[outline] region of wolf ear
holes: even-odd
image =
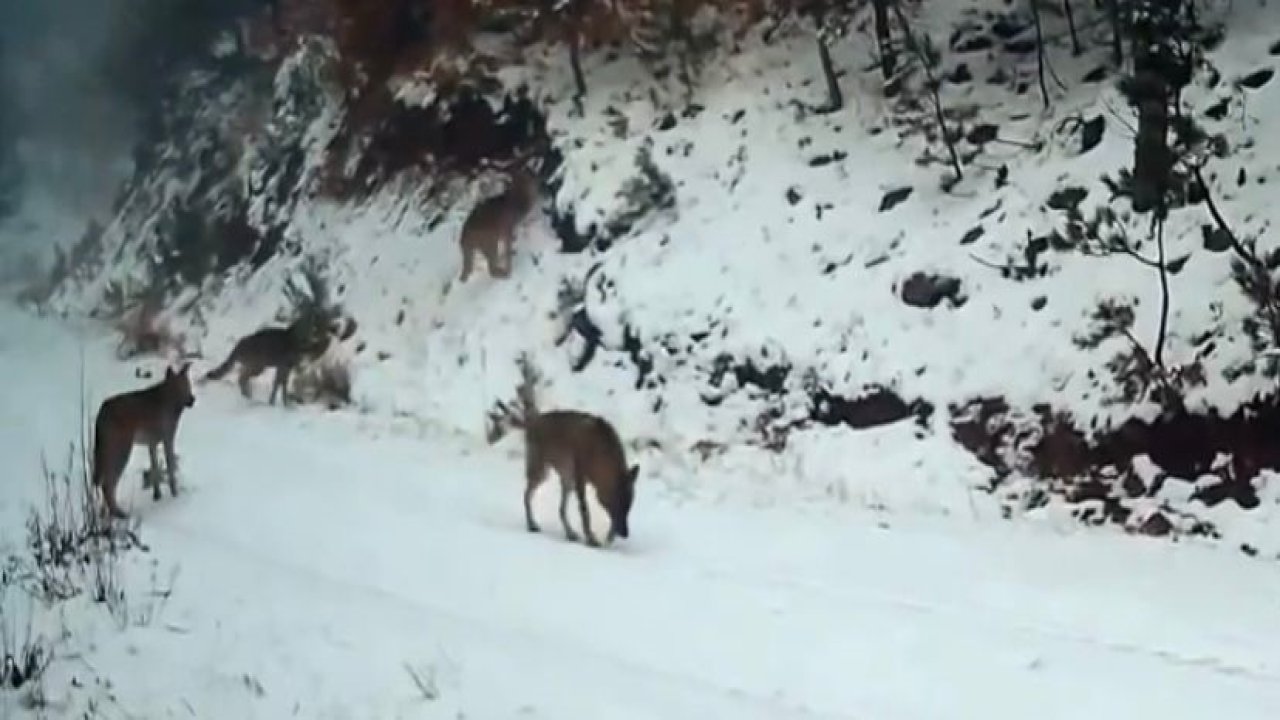
[[[628,470],[626,477],[628,484],[634,484],[638,476],[638,469],[639,471],[638,465],[632,465]]]
[[[166,366],[165,377],[166,380],[174,379],[175,375],[172,366]]]
[[[186,376],[191,366],[191,362],[189,361],[184,363],[180,370],[178,374],[182,376]]]

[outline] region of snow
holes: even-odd
[[[332,351],[352,368],[356,403],[338,412],[272,408],[239,397],[232,382],[202,384],[180,435],[184,496],[152,505],[131,466],[124,485],[149,549],[123,560],[132,616],[122,625],[86,599],[29,608],[11,587],[3,621],[15,624],[28,609],[60,649],[44,685],[58,717],[95,707],[105,717],[723,717],[798,718],[1273,717],[1280,708],[1279,578],[1235,549],[1246,544],[1265,558],[1280,553],[1280,482],[1269,472],[1257,479],[1258,509],[1192,500],[1199,478],[1168,477],[1145,455],[1134,460],[1135,475],[1157,494],[1133,502],[1130,530],[1156,511],[1212,522],[1224,541],[1150,539],[1082,525],[1059,499],[1008,521],[1009,504],[989,492],[993,472],[951,438],[952,406],[1002,396],[1017,415],[1046,402],[1089,431],[1155,413],[1153,404],[1120,404],[1104,366],[1128,341],[1081,347],[1091,312],[1107,297],[1135,300],[1135,338],[1150,344],[1158,319],[1158,276],[1131,259],[1046,251],[1046,276],[1017,282],[992,269],[1066,221],[1045,199],[1066,184],[1086,187],[1085,218],[1110,197],[1099,178],[1132,164],[1125,102],[1110,85],[1079,80],[1103,61],[1105,43],[1075,59],[1059,44],[1050,57],[1067,88],[1051,85],[1052,107],[986,82],[998,69],[1027,81],[1028,62],[944,51],[944,71],[966,62],[975,82],[943,85],[943,104],[1035,149],[988,143],[953,189],[942,190],[942,151],[894,113],[866,67],[868,39],[855,35],[832,46],[849,108],[826,116],[797,108],[822,102],[816,53],[806,29],[789,28],[766,46],[755,35],[707,65],[690,114],[676,81],[660,82],[630,58],[583,57],[589,90],[581,115],[574,110],[564,54],[526,48],[527,66],[503,69],[506,86],[530,85],[566,158],[557,202],[573,209],[580,231],[620,217],[641,147],[675,183],[675,207],[645,218],[604,253],[565,254],[542,213],[523,224],[510,280],[458,281],[457,231],[470,204],[495,186],[433,188],[431,197],[393,182],[362,204],[305,199],[283,212],[266,192],[251,197],[254,223],[278,222],[326,265],[344,308],[360,323],[357,335]],[[89,404],[147,382],[108,357],[115,341],[83,318],[114,279],[140,277],[157,218],[147,203],[194,186],[195,177],[157,175],[105,227],[106,266],[81,273],[48,306],[72,319],[38,319],[0,305],[1,448],[13,474],[0,493],[0,549],[21,554],[27,507],[41,502],[40,451],[56,465],[76,431],[82,351]],[[523,531],[521,439],[485,446],[482,421],[495,400],[512,397],[522,351],[542,370],[544,402],[601,413],[615,422],[642,470],[631,540],[598,552],[560,539],[552,490],[538,498],[543,536]],[[1227,82],[1185,91],[1186,109],[1229,140],[1233,154],[1208,165],[1219,205],[1240,234],[1269,247],[1275,87],[1245,92],[1230,84],[1268,58],[1268,10],[1238,4],[1225,12],[1229,41],[1211,55]],[[1231,411],[1273,381],[1226,373],[1254,355],[1239,327],[1250,306],[1230,282],[1228,258],[1201,246],[1202,206],[1174,210],[1166,232],[1169,258],[1191,257],[1173,276],[1168,361],[1190,363],[1205,332],[1217,343],[1187,406]],[[306,258],[283,254],[190,292],[166,320],[192,341],[197,375],[221,361],[238,338],[272,321],[284,307],[280,289]],[[233,87],[219,92],[220,132],[267,105],[285,109],[265,128],[305,138],[304,184],[313,181],[338,117],[331,102],[308,116],[305,91],[328,48],[319,44],[292,55],[275,78],[275,104]],[[878,387],[934,406],[931,417],[861,430],[815,425],[790,432],[782,449],[765,447],[759,419],[805,417],[810,383],[851,398]],[[603,291],[587,288],[589,312],[615,349],[629,324],[652,353],[657,385],[639,388],[626,353],[604,348],[583,373],[568,370],[582,344],[555,345],[566,320],[556,295],[599,262]],[[902,282],[916,272],[955,275],[968,299],[961,307],[913,308],[899,299]],[[792,368],[778,396],[712,378],[721,357]],[[36,197],[23,212],[44,224],[0,227],[3,237],[79,237],[77,219]],[[1071,116],[1106,118],[1104,141],[1086,155],[1059,124]],[[926,27],[941,46],[954,24],[993,3],[960,3]],[[409,76],[394,88],[403,103],[427,102],[436,90]],[[249,137],[237,167],[247,188],[258,148]],[[1199,117],[1219,97],[1233,98],[1226,120]],[[910,197],[880,212],[884,193],[910,185]],[[1146,237],[1143,218],[1123,218],[1131,238]],[[405,664],[437,688],[423,699]],[[1009,493],[1043,489],[1015,477]],[[1045,14],[1048,35],[1062,33],[1061,19]],[[986,231],[969,245],[959,239],[978,224]],[[17,700],[0,692],[0,719]]]
[[[520,511],[522,476],[519,439],[490,448],[474,440],[393,422],[384,417],[247,403],[228,385],[202,385],[179,433],[183,495],[152,504],[140,486],[141,451],[121,487],[150,551],[125,555],[125,585],[134,620],[122,628],[82,598],[54,608],[32,607],[37,627],[67,631],[43,683],[51,717],[72,717],[92,704],[103,717],[388,717],[843,718],[1203,717],[1270,718],[1280,709],[1280,653],[1270,640],[1280,628],[1280,578],[1252,559],[1211,546],[1136,540],[1103,532],[904,513],[778,505],[754,510],[678,494],[680,468],[643,466],[631,540],[596,551],[560,538],[550,491],[537,499],[544,534],[526,533]],[[106,394],[141,385],[110,358],[100,333],[1,309],[0,369],[13,391],[5,395],[3,446],[12,474],[0,508],[6,528],[20,528],[24,502],[39,499],[38,449],[56,456],[75,427],[81,350],[91,408]],[[412,666],[436,697],[424,700],[405,666]],[[0,708],[13,707],[15,695],[0,693]],[[163,603],[147,596],[171,588]]]

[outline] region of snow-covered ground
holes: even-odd
[[[150,552],[132,551],[122,564],[130,618],[123,628],[82,598],[46,610],[10,587],[3,620],[17,629],[30,608],[59,651],[43,682],[50,717],[90,717],[389,718],[948,718],[1273,718],[1280,709],[1280,577],[1267,565],[1219,548],[1122,537],[1101,531],[796,507],[751,509],[678,494],[678,468],[643,468],[631,539],[600,552],[562,540],[555,525],[553,491],[539,498],[545,534],[532,536],[522,528],[520,440],[490,446],[377,417],[247,404],[229,385],[198,386],[196,406],[184,417],[179,446],[186,494],[154,504],[140,487],[141,451],[126,476],[125,493]],[[143,384],[109,357],[103,336],[0,308],[0,373],[7,385],[0,407],[0,450],[8,460],[0,508],[7,547],[19,553],[26,504],[40,500],[39,454],[57,458],[76,431],[81,353],[91,408],[106,394]],[[0,718],[16,712],[17,696],[0,692]],[[411,666],[435,698],[427,699],[410,676]]]

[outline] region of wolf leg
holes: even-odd
[[[460,283],[465,283],[468,279],[473,271],[474,265],[473,251],[468,248],[463,248],[462,252],[463,256],[462,270],[460,276]]]
[[[526,527],[529,532],[539,532],[540,528],[534,519],[531,507],[532,496],[545,479],[546,475],[546,469],[543,465],[540,458],[533,453],[527,451],[526,458],[526,486],[524,494],[524,507],[526,518]]]
[[[600,543],[591,529],[588,509],[586,497],[587,493],[587,484],[583,478],[579,475],[576,481],[576,489],[578,497],[582,528],[585,536],[587,545],[591,547],[600,547]]]
[[[179,493],[177,481],[177,460],[174,448],[174,440],[171,438],[164,442],[165,461],[167,474],[171,497],[176,497]]]
[[[148,444],[148,450],[150,461],[150,467],[147,471],[146,475],[152,490],[153,501],[159,501],[161,498],[161,489],[162,477],[159,462],[157,443],[152,442]]]
[[[580,539],[571,527],[567,515],[567,506],[569,497],[571,493],[571,488],[568,483],[562,481],[561,486],[561,498],[559,508],[559,514],[565,533],[566,538],[570,541],[575,542]]]

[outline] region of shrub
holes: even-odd
[[[620,190],[621,208],[608,223],[609,234],[613,237],[618,237],[632,230],[639,222],[650,214],[674,208],[676,204],[676,187],[670,176],[653,161],[650,141],[638,148],[635,158],[637,174],[626,181]]]
[[[352,381],[350,365],[345,359],[339,359],[331,353],[327,353],[316,361],[300,368],[294,381],[294,391],[296,396],[306,401],[323,403],[332,410],[352,403]]]
[[[20,617],[9,592],[11,586],[9,577],[0,575],[0,693],[8,691],[27,691],[25,704],[29,707],[42,705],[41,679],[54,658],[53,646],[48,638],[34,629],[33,615],[30,607]]]
[[[286,314],[289,322],[298,324],[304,335],[314,341],[312,356],[304,361],[293,376],[294,396],[305,402],[320,402],[332,408],[350,404],[352,400],[352,378],[349,360],[345,356],[334,351],[333,342],[348,340],[356,331],[356,322],[347,316],[341,304],[334,300],[330,282],[322,260],[313,256],[304,260],[297,275],[286,282],[284,294],[288,307]]]
[[[334,332],[344,315],[343,307],[332,298],[331,286],[323,260],[312,256],[305,259],[300,266],[298,275],[287,279],[283,292],[288,308],[287,312],[290,322],[301,323],[308,335]]]
[[[111,281],[104,292],[103,303],[105,314],[114,321],[114,325],[121,338],[115,351],[119,360],[127,360],[140,355],[173,352],[183,355],[185,339],[179,334],[173,331],[164,313],[165,291],[154,270],[148,283],[141,283],[128,279]]]

